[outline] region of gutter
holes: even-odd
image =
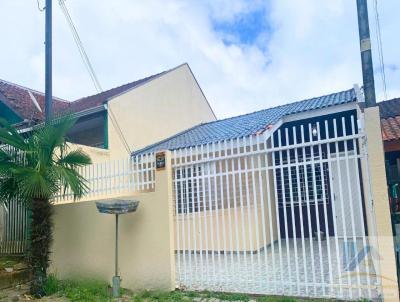
[[[91,115],[97,113],[107,110],[107,105],[105,104],[103,105],[102,105],[87,109],[76,113],[72,113],[71,115],[75,118],[79,118]],[[24,133],[32,131],[34,128],[38,127],[43,124],[43,122],[32,126],[18,130],[19,133]],[[32,122],[33,121],[25,119],[24,121],[17,124],[12,125],[15,126],[23,126],[24,124]]]

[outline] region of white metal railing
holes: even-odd
[[[116,195],[122,195],[136,192],[153,190],[155,186],[155,157],[152,152],[151,154],[141,155],[135,157],[119,160],[115,160],[89,165],[80,169],[80,174],[87,180],[87,193],[79,200],[82,201],[98,197],[103,198],[112,197]],[[59,193],[54,199],[54,203],[62,203],[75,201],[71,189],[61,189]]]
[[[27,245],[28,231],[29,211],[25,205],[21,202],[17,200],[13,200],[0,205],[0,254],[24,254]]]
[[[15,255],[25,253],[27,245],[28,231],[29,211],[25,204],[17,199],[9,201],[0,201],[0,254]],[[0,149],[7,152],[15,151],[15,149],[9,145],[0,144]]]
[[[151,154],[140,155],[136,157],[93,164],[80,169],[81,175],[86,179],[88,188],[87,193],[79,200],[82,201],[95,198],[105,198],[126,195],[138,192],[155,190],[155,157],[152,152]],[[24,253],[26,249],[29,230],[29,211],[23,203],[17,200],[13,200],[0,205],[0,254],[20,254]],[[74,198],[71,190],[60,190],[53,200],[54,204],[73,202]],[[0,148],[10,148],[9,146],[1,145]]]
[[[363,149],[364,133],[357,126],[354,115],[346,114],[340,118],[334,116],[312,121],[300,121],[282,126],[273,133],[230,140],[173,151],[172,160],[175,200],[175,238],[177,285],[188,289],[242,292],[257,294],[277,294],[312,297],[330,297],[348,300],[367,299],[372,300],[379,297],[381,289],[376,274],[380,269],[371,265],[372,255],[357,252],[370,250],[370,236],[375,230],[366,230],[366,220],[373,220],[373,214],[365,208],[374,209],[362,190],[369,185],[362,182],[367,157]]]

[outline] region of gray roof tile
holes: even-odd
[[[224,140],[247,136],[254,134],[277,122],[284,116],[312,110],[324,108],[356,101],[356,95],[354,89],[348,90],[287,104],[247,114],[197,125],[162,141],[158,142],[133,153],[133,155],[154,152],[162,150],[172,150],[199,145],[216,142]]]

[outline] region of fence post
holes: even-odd
[[[376,240],[379,257],[380,269],[378,277],[382,286],[383,297],[385,301],[399,301],[398,283],[394,250],[393,237],[389,204],[387,190],[387,184],[384,160],[384,151],[381,133],[379,107],[371,107],[364,110],[365,132],[367,142],[366,149],[368,156],[368,164],[370,183],[370,188],[369,192],[373,203],[376,229]]]
[[[170,268],[171,272],[170,277],[170,289],[173,290],[175,289],[175,270],[176,272],[175,263],[175,246],[174,242],[175,238],[174,221],[174,209],[173,180],[172,175],[173,175],[171,158],[172,160],[171,152],[166,150],[165,155],[165,168],[159,169],[156,168],[155,177],[155,188],[156,192],[161,192],[166,195],[164,200],[168,203],[164,206],[168,208],[169,239],[170,245]]]

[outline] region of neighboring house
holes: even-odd
[[[71,113],[78,117],[78,121],[68,135],[68,139],[74,148],[82,148],[91,156],[93,163],[102,163],[129,158],[132,151],[137,150],[187,128],[200,123],[216,120],[216,117],[195,78],[188,64],[183,64],[172,69],[90,96],[70,102],[59,98],[53,97],[53,107],[55,115]],[[6,81],[0,79],[0,117],[18,126],[21,131],[29,131],[31,127],[44,122],[44,93]],[[26,211],[16,204],[9,204],[10,211],[7,215],[1,207],[0,210],[0,253],[22,252],[24,245],[24,239],[26,235],[26,226],[21,223],[16,225],[12,222],[17,220],[26,222]]]
[[[385,152],[396,152],[400,151],[400,98],[396,98],[394,99],[385,101],[378,103],[380,110],[381,123],[382,133],[382,137],[384,144]]]
[[[400,134],[400,98],[396,98],[391,100],[385,101],[378,103],[380,111],[382,138],[384,143],[385,157],[387,177],[392,213],[400,213]],[[394,218],[399,224],[400,219],[395,217]]]
[[[94,152],[95,161],[100,161],[109,158],[124,158],[129,156],[130,152],[137,150],[196,124],[217,119],[195,78],[188,64],[183,64],[172,69],[90,96],[70,102],[57,98],[53,99],[54,114],[73,113],[80,119],[69,134],[69,140],[73,143],[105,149],[109,152]],[[23,129],[44,121],[44,94],[40,92],[0,79],[0,116],[16,124]]]

